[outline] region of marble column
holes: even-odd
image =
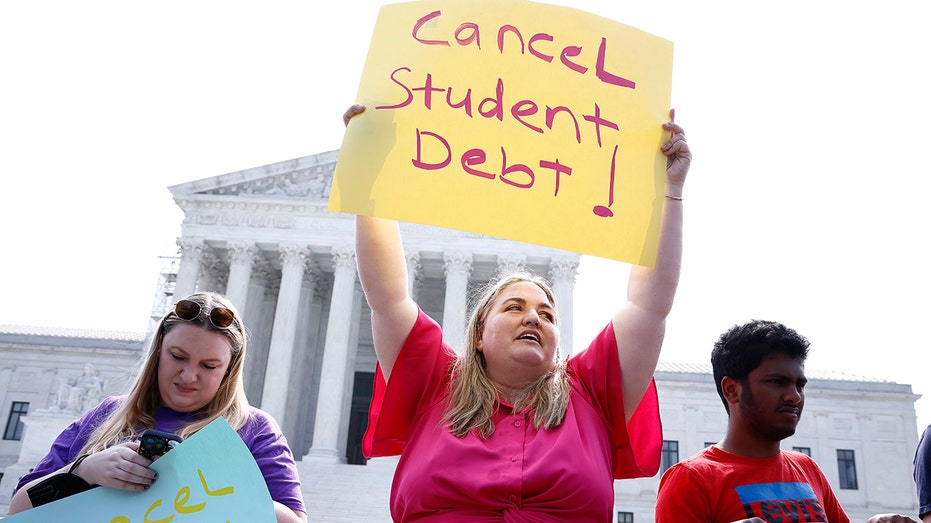
[[[574,288],[578,267],[578,260],[573,258],[553,258],[551,262],[548,276],[556,299],[559,318],[561,356],[574,354],[573,339],[574,333],[573,326],[574,322],[573,297]]]
[[[250,334],[247,347],[248,352],[244,374],[244,384],[249,402],[254,405],[261,405],[263,384],[268,353],[268,349],[274,313],[274,304],[277,294],[279,273],[272,268],[270,261],[261,256],[256,256],[250,280],[249,298],[245,310],[240,309],[246,326]],[[266,295],[272,293],[273,297],[269,300]],[[269,289],[274,289],[273,294]]]
[[[321,269],[309,255],[305,261],[305,269],[302,285],[296,334],[296,352],[293,357],[288,382],[297,385],[288,388],[289,408],[286,417],[279,421],[292,449],[302,448],[304,435],[304,427],[306,423],[306,410],[302,407],[309,397],[309,391],[313,378],[313,364],[316,353],[316,346],[311,337],[311,332],[315,332],[313,312],[315,308],[313,302],[320,279]]]
[[[418,295],[423,279],[421,261],[421,257],[419,252],[406,252],[407,267],[408,275],[408,290],[409,294],[416,303]]]
[[[348,366],[351,356],[350,339],[353,328],[349,320],[353,315],[356,274],[355,254],[351,246],[333,248],[334,279],[326,334],[314,427],[312,447],[305,459],[334,463],[345,462],[345,456],[339,452],[339,438],[342,421],[344,417],[343,407],[347,389],[347,376],[350,370]]]
[[[229,272],[225,294],[241,313],[245,312],[248,302],[248,295],[252,269],[256,251],[256,245],[252,242],[233,242],[228,245],[228,249],[230,261]]]
[[[286,413],[286,402],[289,385],[288,381],[294,350],[298,317],[298,311],[304,268],[304,261],[308,253],[304,247],[292,244],[286,244],[279,247],[282,269],[281,283],[277,300],[262,395],[262,408],[278,420],[282,420]]]
[[[467,298],[467,292],[469,277],[471,270],[472,254],[463,252],[448,252],[444,254],[446,281],[446,285],[442,328],[444,340],[455,350],[460,353],[464,350],[463,346],[465,337]]]
[[[202,261],[202,254],[205,246],[203,240],[199,238],[178,238],[177,243],[181,252],[181,261],[180,259],[174,290],[174,295],[175,301],[194,292],[196,288],[201,269]]]

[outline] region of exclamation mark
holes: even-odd
[[[608,200],[608,206],[596,205],[593,209],[594,214],[601,217],[613,217],[613,211],[609,208],[613,205],[614,199],[615,170],[617,150],[619,145],[615,145],[612,157],[610,171],[610,180]]]

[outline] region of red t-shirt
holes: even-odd
[[[363,448],[367,457],[401,455],[391,490],[391,511],[394,521],[493,522],[611,521],[614,501],[613,479],[652,476],[658,471],[662,436],[655,384],[651,384],[630,422],[625,424],[620,371],[613,328],[609,325],[598,335],[589,348],[570,359],[568,369],[571,391],[566,417],[560,426],[552,430],[534,429],[532,417],[513,413],[504,405],[494,414],[495,432],[485,440],[472,431],[462,439],[451,434],[441,420],[447,406],[450,366],[457,355],[442,340],[441,328],[421,311],[398,357],[387,385],[378,369]]]
[[[728,523],[757,516],[767,522],[814,522],[849,523],[849,519],[820,468],[809,456],[798,452],[784,451],[770,458],[751,458],[735,455],[712,446],[673,466],[662,477],[658,492],[655,523]]]

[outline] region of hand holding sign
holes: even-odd
[[[679,125],[675,123],[675,109],[670,109],[670,122],[664,123],[663,128],[671,132],[670,140],[662,146],[662,151],[667,157],[667,180],[670,185],[678,188],[680,196],[682,187],[691,162],[691,152],[685,139],[684,131]]]

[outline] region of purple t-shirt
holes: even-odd
[[[250,417],[243,427],[237,431],[255,459],[264,477],[272,499],[296,511],[305,512],[298,471],[286,439],[274,419],[262,410],[250,406]],[[71,423],[54,441],[49,452],[36,466],[33,471],[23,476],[17,485],[17,489],[36,478],[44,476],[74,461],[94,430],[125,400],[125,396],[106,398],[97,406],[89,410],[79,419]],[[190,413],[182,413],[163,407],[156,412],[154,429],[174,433],[191,421]]]

